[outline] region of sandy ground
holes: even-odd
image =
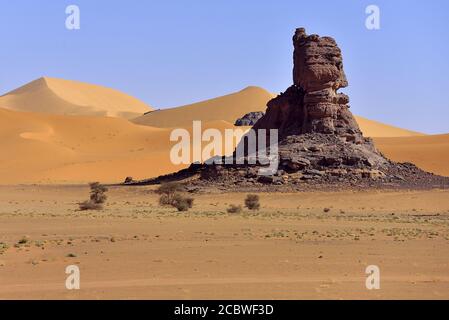
[[[352,192],[278,194],[260,194],[262,209],[258,212],[245,211],[233,215],[226,213],[227,205],[243,203],[244,194],[209,194],[195,195],[195,206],[190,212],[179,214],[172,209],[158,207],[157,197],[149,187],[117,188],[110,189],[108,205],[102,212],[77,212],[77,202],[87,199],[88,189],[84,186],[0,186],[0,299],[79,299],[83,298],[104,299],[110,298],[177,299],[392,299],[449,299],[449,191]],[[81,291],[65,290],[65,267],[76,264],[81,270]],[[378,265],[381,273],[381,289],[367,291],[365,268],[369,265]]]

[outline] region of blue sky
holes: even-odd
[[[44,75],[88,82],[116,88],[141,99],[157,108],[181,105],[237,91],[249,85],[257,85],[273,92],[283,91],[291,84],[292,54],[291,37],[295,28],[303,25],[308,33],[333,36],[342,48],[345,68],[350,86],[342,91],[350,94],[352,111],[365,117],[428,133],[442,133],[449,132],[449,18],[449,1],[375,0],[316,0],[312,1],[198,0],[161,1],[151,0],[70,0],[2,0],[0,10],[0,94],[8,91]],[[72,3],[78,5],[81,12],[81,30],[72,31],[65,29],[65,8]],[[380,7],[381,30],[368,30],[365,26],[365,7],[371,3]]]

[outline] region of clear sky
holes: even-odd
[[[275,1],[253,0],[181,0],[177,1],[141,0],[13,0],[0,0],[0,90],[1,94],[42,76],[58,77],[104,85],[115,88],[137,97],[157,108],[177,106],[237,91],[249,85],[257,85],[273,92],[283,91],[291,84],[292,54],[291,38],[295,28],[303,25],[308,33],[333,36],[342,48],[345,68],[350,86],[342,91],[350,94],[352,111],[359,115],[403,127],[429,133],[449,133],[449,0],[414,1],[410,0],[312,0]],[[368,30],[365,26],[365,7],[375,3],[380,9],[380,30]],[[69,30],[65,28],[66,6],[76,4],[80,9],[80,30]]]

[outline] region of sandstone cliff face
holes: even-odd
[[[348,83],[343,68],[343,61],[341,51],[333,38],[314,35],[306,35],[305,28],[298,28],[293,36],[294,54],[293,85],[276,98],[269,102],[266,116],[256,124],[255,129],[268,128],[279,128],[280,137],[296,134],[314,133],[333,134],[346,141],[357,143],[363,143],[363,137],[357,123],[349,110],[349,97],[342,93],[337,93],[339,89],[346,87]]]

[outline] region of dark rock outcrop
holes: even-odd
[[[238,126],[254,126],[257,122],[258,120],[264,116],[264,113],[259,111],[260,112],[250,112],[246,114],[242,117],[236,120],[235,124],[233,125]]]

